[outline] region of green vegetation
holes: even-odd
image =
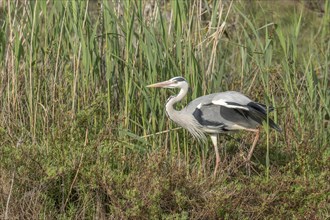
[[[324,219],[330,218],[330,77],[330,1],[325,0],[319,10],[299,1],[222,1],[168,1],[124,1],[113,3],[105,0],[97,3],[90,1],[9,1],[2,0],[0,26],[0,218],[17,219],[235,219]],[[264,128],[253,157],[254,165],[249,176],[243,162],[242,153],[246,153],[253,140],[251,133],[242,132],[220,138],[223,144],[221,170],[215,179],[212,175],[215,157],[211,143],[207,145],[197,142],[184,129],[179,129],[167,119],[163,106],[168,96],[176,91],[146,89],[146,85],[181,75],[190,82],[192,90],[187,100],[209,93],[228,90],[241,91],[253,99],[275,106],[272,116],[284,130],[281,134]]]

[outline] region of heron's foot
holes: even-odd
[[[256,169],[255,171],[254,166],[257,166],[255,165],[257,164],[249,159],[245,159],[244,161],[247,172],[250,177],[251,173],[251,169],[252,170],[256,172]]]

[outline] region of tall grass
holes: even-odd
[[[291,1],[274,5],[269,2],[174,1],[52,1],[9,1],[3,1],[1,14],[0,51],[0,139],[1,159],[0,166],[1,218],[183,218],[305,218],[327,218],[330,212],[328,179],[329,173],[329,117],[330,113],[329,82],[330,50],[329,35],[329,1],[324,2],[323,13],[312,11],[304,4]],[[193,139],[190,134],[168,120],[164,108],[167,97],[177,91],[147,89],[145,85],[168,79],[182,74],[190,83],[191,89],[186,101],[176,107],[180,108],[192,99],[205,94],[228,90],[241,91],[251,98],[275,107],[275,112],[270,114],[283,129],[281,134],[271,131],[266,124],[253,159],[255,163],[251,177],[247,175],[241,155],[251,143],[253,137],[247,133],[232,134],[233,138],[222,136],[222,171],[216,179],[211,178],[214,162],[214,149]]]

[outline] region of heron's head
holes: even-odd
[[[166,88],[180,88],[187,87],[188,85],[187,81],[182,77],[178,76],[179,77],[174,77],[169,80],[153,84],[147,86],[147,87],[151,87]]]

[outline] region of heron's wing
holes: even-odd
[[[201,102],[197,107],[193,113],[194,117],[199,123],[205,127],[210,128],[214,128],[220,131],[233,130],[245,128],[255,128],[258,124],[262,124],[262,122],[267,120],[267,110],[266,106],[256,102],[254,102],[247,97],[240,93],[236,92],[223,92],[225,93],[220,93],[212,98],[211,100],[207,100],[207,102]],[[268,119],[270,127],[271,127],[277,130],[281,130],[271,119]]]
[[[219,93],[212,99],[212,103],[214,104],[223,106],[229,108],[238,109],[242,109],[247,111],[251,111],[250,107],[257,111],[267,114],[267,108],[268,108],[268,112],[270,112],[274,110],[274,108],[270,106],[268,107],[266,105],[256,102],[253,101],[241,93],[240,92],[232,91],[226,91],[228,92]]]
[[[205,128],[212,130],[223,132],[228,131],[227,127],[228,123],[221,117],[220,110],[221,107],[219,106],[208,103],[208,104],[199,105],[195,110],[194,109],[193,115],[200,125],[201,125]]]

